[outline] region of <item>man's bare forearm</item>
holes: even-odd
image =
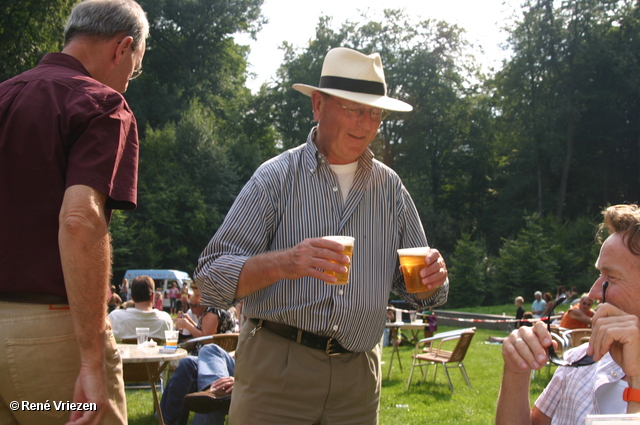
[[[347,270],[345,266],[350,261],[349,257],[340,252],[345,248],[337,242],[321,238],[310,238],[305,240],[291,248],[280,251],[272,251],[259,254],[248,259],[245,263],[238,280],[235,297],[239,299],[284,279],[289,279],[293,280],[308,276],[331,283],[336,281],[335,276],[324,273],[324,270],[345,274]]]
[[[284,278],[284,274],[281,265],[286,254],[285,251],[273,251],[260,254],[247,259],[241,272],[238,281],[235,298],[240,299],[272,284]]]
[[[509,372],[505,369],[503,372],[503,378],[498,401],[496,417],[496,425],[531,425],[530,403],[529,396],[529,372],[516,374]]]
[[[73,322],[83,362],[90,362],[97,366],[103,365],[104,356],[104,336],[106,320],[106,305],[111,263],[111,254],[110,243],[104,211],[105,196],[85,186],[73,186],[67,190],[60,216],[59,242],[63,272]]]

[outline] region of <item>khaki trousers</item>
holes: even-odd
[[[229,425],[259,424],[264,425],[324,424],[339,425],[374,425],[378,423],[379,403],[381,383],[379,346],[368,352],[327,356],[323,351],[307,347],[288,340],[266,329],[259,329],[254,336],[249,335],[256,326],[251,322],[246,322],[242,330],[236,352],[235,382],[229,416]]]
[[[79,351],[68,306],[4,302],[0,301],[0,425],[50,425],[63,424],[68,421],[71,413],[75,383],[80,369]],[[105,362],[107,373],[107,388],[111,407],[102,424],[127,424],[126,404],[122,374],[122,365],[111,330],[105,333],[106,347]]]

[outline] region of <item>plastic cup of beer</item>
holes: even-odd
[[[147,327],[136,327],[136,329],[137,345],[139,350],[144,351],[146,347],[145,346],[146,341],[147,343],[149,332],[149,328]]]
[[[425,259],[429,252],[430,248],[428,247],[419,247],[417,248],[409,248],[397,250],[398,252],[400,264],[402,267],[406,288],[409,293],[427,292],[425,287],[422,283],[422,279],[420,276],[420,271],[427,266]],[[438,288],[428,291],[432,294],[436,292]]]
[[[348,236],[334,235],[336,236],[324,236],[323,238],[335,241],[343,245],[346,249],[340,253],[348,256],[352,260],[354,245],[355,238]],[[330,271],[325,271],[325,273],[336,277],[337,281],[332,284],[343,285],[348,284],[349,280],[350,267],[350,263],[348,264],[343,264],[347,269],[347,273],[338,273]],[[331,261],[334,263],[339,264],[335,262]]]
[[[166,331],[165,332],[165,348],[174,349],[176,349],[178,344],[178,337],[179,331],[177,330],[168,330]]]

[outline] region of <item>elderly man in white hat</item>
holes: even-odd
[[[397,175],[375,159],[368,148],[388,111],[412,111],[411,105],[387,96],[385,79],[379,54],[366,55],[347,48],[336,48],[329,51],[324,61],[319,87],[295,84],[295,89],[311,97],[316,126],[312,128],[305,143],[263,164],[244,187],[219,230],[202,253],[195,275],[204,304],[227,307],[244,300],[243,313],[248,319],[242,330],[236,356],[235,382],[230,412],[230,424],[377,424],[381,381],[379,344],[386,320],[386,307],[391,289],[417,308],[426,309],[441,305],[447,300],[448,287],[446,266],[438,250],[428,250],[420,276],[422,285],[418,293],[407,293],[399,266],[397,249],[429,246],[413,201]],[[355,241],[352,259],[342,253],[343,244],[322,237],[329,235],[353,236]],[[347,284],[337,285],[333,273],[350,273]]]

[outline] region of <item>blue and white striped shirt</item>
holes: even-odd
[[[248,258],[264,252],[289,249],[305,239],[333,235],[347,235],[356,237],[348,285],[330,285],[318,279],[307,277],[294,280],[281,280],[246,297],[243,306],[243,315],[287,324],[318,334],[333,337],[346,349],[357,352],[371,350],[380,340],[386,320],[386,308],[391,290],[418,307],[431,308],[447,302],[448,281],[429,299],[420,301],[406,292],[396,250],[400,248],[427,246],[427,241],[414,203],[396,173],[375,159],[368,148],[360,157],[354,181],[347,200],[343,202],[337,177],[330,169],[327,159],[315,147],[312,129],[307,142],[262,164],[239,194],[223,223],[201,255],[194,276],[201,290],[203,304],[226,308],[239,301],[234,299],[238,279],[244,263]]]

